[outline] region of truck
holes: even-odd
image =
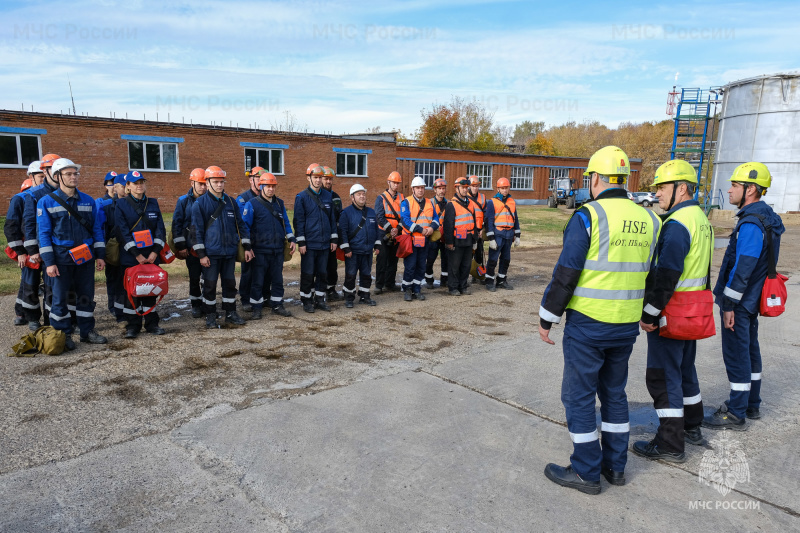
[[[569,209],[575,209],[579,207],[590,200],[589,188],[573,188],[571,179],[567,178],[556,179],[556,183],[552,193],[548,200],[548,207],[555,208],[560,204],[564,205]]]

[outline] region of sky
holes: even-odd
[[[550,125],[594,119],[607,125],[665,119],[666,98],[678,72],[678,86],[709,88],[751,76],[800,70],[800,10],[793,1],[664,3],[620,2],[429,0],[362,1],[358,0],[238,1],[81,1],[59,2],[0,0],[0,109],[61,113],[71,109],[69,80],[78,114],[235,125],[268,129],[284,124],[288,114],[298,128],[319,133],[358,133],[376,127],[412,135],[421,125],[421,110],[449,103],[454,96],[482,103],[494,116],[496,123],[513,127],[524,120],[543,121]]]

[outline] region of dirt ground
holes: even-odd
[[[187,283],[183,280],[172,286],[159,311],[167,334],[159,337],[143,334],[136,340],[123,340],[122,329],[107,312],[104,288],[97,287],[97,329],[110,338],[108,346],[78,345],[78,350],[59,357],[0,358],[0,418],[3,428],[0,438],[0,474],[52,461],[59,461],[142,436],[168,431],[211,408],[215,411],[241,409],[262,402],[316,392],[419,367],[425,368],[465,355],[498,339],[516,336],[535,327],[540,300],[562,247],[542,238],[541,244],[513,249],[509,280],[516,290],[491,293],[474,284],[472,296],[448,297],[443,289],[425,290],[427,301],[404,302],[399,292],[375,296],[377,307],[357,305],[353,310],[336,301],[331,313],[304,314],[299,305],[299,269],[291,268],[285,272],[287,307],[295,315],[288,319],[265,313],[265,319],[237,328],[206,331],[203,319],[191,319]],[[800,226],[789,226],[782,245],[779,270],[797,275],[800,262]],[[12,325],[14,295],[0,297],[0,316],[6,317],[0,329],[0,343],[8,349],[25,331]],[[723,249],[718,249],[713,265],[719,266]]]

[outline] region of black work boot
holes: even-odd
[[[215,329],[219,328],[219,326],[216,320],[217,316],[216,312],[211,312],[213,313],[207,313],[206,316],[206,326],[204,326],[208,329]]]
[[[485,286],[488,292],[496,292],[495,281],[496,280],[492,279],[486,278],[485,282]]]
[[[313,301],[309,299],[310,300],[307,300],[303,301],[303,311],[309,313],[314,313],[315,309]]]
[[[505,278],[501,280],[497,280],[496,287],[508,290],[513,290],[514,288],[508,282]]]
[[[331,310],[326,301],[324,298],[319,298],[319,297],[314,299],[314,307],[323,311],[330,312]]]
[[[260,308],[255,308],[255,307],[252,309],[251,320],[261,320],[262,318],[262,309]]]
[[[346,299],[345,302],[345,307],[348,308],[353,308],[354,306],[354,300],[348,299]]]
[[[76,349],[76,345],[74,341],[72,339],[71,335],[66,335],[65,342],[65,351],[72,351]]]
[[[425,285],[427,289],[432,289],[434,288],[434,284],[433,280],[427,280]]]
[[[90,330],[86,336],[80,336],[80,341],[83,342],[93,344],[106,344],[108,339],[104,336],[100,335],[97,331],[93,329],[94,330]]]
[[[700,446],[706,442],[702,435],[702,432],[700,426],[689,429],[685,429],[685,434],[684,441],[690,444]]]
[[[412,294],[410,290],[404,292],[404,301],[410,302],[413,299]]]
[[[281,304],[281,305],[272,308],[272,313],[275,314],[280,315],[278,316],[288,317],[292,316],[291,312],[289,311]]]
[[[225,323],[230,324],[236,325],[240,326],[246,324],[246,321],[238,315],[238,313],[234,310],[227,313],[225,319]]]
[[[426,299],[425,295],[420,292],[421,293],[412,293],[412,298],[422,301],[423,301]]]
[[[193,318],[202,318],[203,316],[203,312],[201,307],[199,306],[193,306],[191,312],[192,319]]]
[[[162,335],[166,333],[166,330],[162,328],[156,323],[157,324],[152,324],[145,327],[145,331],[150,334],[155,335]]]
[[[128,339],[132,339],[137,337],[140,331],[140,327],[134,326],[136,325],[130,325],[130,324],[126,326],[126,327],[124,335],[124,338]]]
[[[333,289],[329,289],[327,292],[327,301],[339,301],[343,299],[342,295],[335,290],[335,288]]]
[[[359,303],[371,306],[377,306],[377,301],[373,300],[368,296],[363,296],[359,298]]]
[[[27,324],[27,322],[24,317],[20,316],[16,316],[14,320],[14,326],[22,326]]]
[[[633,444],[630,450],[637,455],[650,459],[659,460],[676,463],[682,463],[686,462],[686,457],[685,453],[672,452],[658,448],[657,444],[653,441],[638,441]]]
[[[601,467],[601,472],[602,476],[606,479],[609,484],[617,486],[621,486],[625,485],[625,481],[624,472],[615,471],[609,468]]]
[[[746,418],[755,420],[761,418],[760,409],[758,408],[748,407],[746,410]]]
[[[42,325],[37,321],[30,321],[27,323],[30,331],[35,332]]]
[[[558,485],[574,489],[587,494],[595,495],[601,493],[600,481],[589,481],[583,480],[572,468],[572,464],[566,467],[562,467],[553,463],[549,463],[545,468],[544,473],[546,477]]]
[[[745,419],[741,419],[729,412],[727,404],[722,404],[718,410],[714,413],[705,417],[702,423],[702,427],[713,429],[729,429],[737,431],[744,431],[747,429]]]

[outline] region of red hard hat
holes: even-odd
[[[336,173],[335,172],[332,168],[326,166],[324,167],[323,168],[323,175],[327,177],[336,177]]]
[[[205,170],[204,175],[206,179],[217,178],[226,178],[226,172],[217,166],[210,166]]]
[[[194,168],[190,174],[190,180],[201,183],[206,183],[205,170],[201,168]]]
[[[501,187],[510,187],[510,183],[508,179],[506,178],[499,178],[496,185],[498,188]]]
[[[245,174],[251,177],[255,176],[259,176],[261,172],[265,170],[264,168],[259,166],[255,166],[249,171],[250,172]]]
[[[317,163],[312,163],[307,167],[306,174],[307,176],[314,175],[319,175],[319,176],[323,175],[324,171],[324,169]],[[319,171],[316,170],[319,169]]]
[[[440,187],[446,187],[446,180],[442,178],[439,178],[434,181],[433,186],[434,189]]]
[[[261,172],[258,184],[259,186],[270,185],[277,185],[277,180],[273,173],[266,172]]]
[[[33,186],[33,180],[29,178],[27,178],[22,182],[20,192],[22,192]]]
[[[482,180],[475,175],[470,175],[468,179],[469,179],[471,185],[480,185]]]
[[[388,181],[398,183],[402,183],[402,178],[399,172],[395,171],[392,171],[388,177]]]
[[[46,154],[42,159],[40,165],[42,169],[51,167],[54,161],[61,158],[61,156],[54,154]]]

